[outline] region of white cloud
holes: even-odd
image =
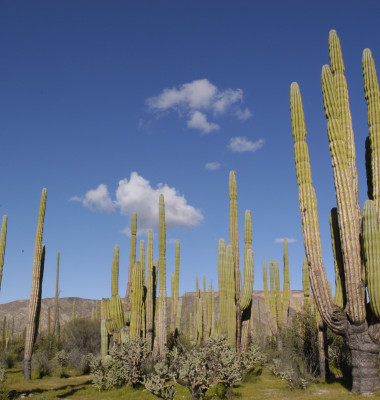
[[[243,98],[243,92],[241,89],[231,90],[233,89],[228,89],[218,94],[217,99],[213,104],[213,108],[215,112],[220,113],[224,113],[228,107],[237,102],[242,100]]]
[[[243,109],[245,110],[238,109],[236,112],[236,116],[242,121],[244,121],[248,119],[253,116],[251,112],[248,108]]]
[[[215,170],[219,169],[221,165],[219,162],[208,162],[210,163],[206,163],[205,168],[212,171]]]
[[[111,211],[114,209],[114,205],[109,195],[107,186],[101,183],[96,189],[90,190],[85,194],[84,198],[79,197],[75,196],[69,199],[71,201],[79,201],[85,206],[91,209],[94,209],[106,211]]]
[[[288,244],[297,242],[297,239],[293,238],[286,238],[288,243]],[[275,243],[282,243],[284,242],[284,238],[276,238],[275,241]]]
[[[148,98],[146,102],[151,110],[160,112],[169,110],[171,109],[177,111],[180,115],[184,114],[190,116],[187,125],[192,128],[200,129],[201,131],[206,133],[220,128],[217,124],[207,122],[206,112],[212,113],[215,116],[219,116],[231,110],[233,115],[242,120],[249,118],[252,114],[247,108],[243,111],[237,108],[236,104],[243,101],[243,93],[242,89],[232,89],[220,90],[207,79],[201,79],[180,85],[178,88],[166,88],[160,94]]]
[[[204,218],[202,212],[194,207],[188,204],[184,196],[179,194],[176,189],[160,182],[155,189],[149,184],[151,183],[136,172],[132,172],[129,179],[120,180],[116,192],[116,200],[112,201],[108,193],[107,186],[102,184],[95,190],[88,191],[83,199],[75,195],[70,201],[79,201],[85,206],[91,209],[99,209],[108,211],[117,207],[123,215],[131,215],[135,210],[137,213],[137,220],[138,234],[144,233],[150,228],[154,228],[158,226],[158,211],[159,195],[163,193],[165,201],[165,219],[167,228],[186,227],[190,227],[198,225]],[[130,228],[126,227],[123,232],[130,236]]]
[[[208,123],[206,115],[199,111],[194,111],[187,123],[188,127],[198,129],[202,131],[202,133],[208,133],[214,130],[218,130],[220,126],[214,123]]]
[[[249,140],[245,137],[234,137],[232,138],[231,138],[227,146],[233,152],[248,152],[246,151],[254,152],[258,150],[263,147],[265,143],[264,139],[259,139],[258,141],[254,142],[253,142]]]

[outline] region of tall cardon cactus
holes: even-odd
[[[321,317],[331,330],[346,337],[352,357],[353,393],[370,394],[379,388],[377,366],[380,347],[380,316],[377,305],[380,297],[378,272],[380,261],[378,249],[380,245],[379,228],[380,165],[379,161],[380,145],[379,141],[380,125],[380,97],[374,62],[370,51],[366,49],[363,53],[363,69],[365,96],[368,108],[369,143],[367,159],[371,160],[371,173],[369,177],[371,200],[366,201],[362,217],[358,197],[358,183],[355,159],[355,150],[344,68],[339,38],[333,29],[329,36],[330,66],[325,65],[322,69],[322,88],[330,151],[333,167],[336,196],[339,235],[333,240],[339,239],[342,257],[342,275],[340,280],[344,293],[339,304],[334,304],[330,291],[322,261],[316,197],[312,183],[303,109],[298,83],[292,83],[290,91],[290,103],[296,170],[299,192],[299,199],[305,249],[313,294]],[[367,286],[370,305],[366,305],[365,290]]]
[[[126,292],[125,305],[126,311],[131,311],[131,293],[132,287],[133,267],[136,260],[136,245],[137,223],[137,213],[133,212],[131,219],[131,229],[130,252],[129,264],[128,275],[128,279]]]
[[[56,279],[55,298],[54,310],[53,325],[53,333],[55,334],[56,332],[58,316],[58,309],[59,305],[58,301],[59,295],[59,268],[60,258],[60,254],[58,251],[57,258],[57,264]]]
[[[167,324],[166,307],[167,303],[166,298],[166,236],[165,213],[164,197],[162,193],[159,197],[159,286],[158,309],[157,343],[158,347],[158,353],[161,357],[165,356],[167,341]]]
[[[226,321],[221,321],[222,332],[228,332],[230,342],[236,347],[238,353],[247,347],[245,342],[248,338],[250,314],[250,309],[252,305],[253,277],[254,261],[252,247],[252,229],[251,214],[248,209],[245,214],[245,241],[244,264],[244,283],[241,283],[241,279],[239,265],[238,221],[237,208],[237,195],[235,171],[231,171],[229,177],[230,218],[230,224],[229,228],[230,236],[230,244],[226,249],[222,242],[219,242],[219,249],[222,253],[219,257],[218,268],[220,276],[219,281],[219,290],[222,304],[226,300]],[[234,324],[231,320],[231,307],[234,308]],[[242,336],[242,327],[247,324],[246,330],[247,334]],[[230,303],[233,297],[233,306]]]
[[[29,305],[29,309],[25,340],[24,359],[23,371],[24,373],[24,380],[31,380],[31,362],[33,347],[37,336],[40,314],[42,291],[42,286],[44,266],[45,256],[45,247],[42,243],[43,231],[43,227],[46,205],[47,191],[45,187],[42,191],[39,210],[38,219],[33,265],[32,284]]]

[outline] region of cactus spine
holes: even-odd
[[[25,341],[24,360],[24,380],[31,380],[31,361],[33,346],[37,335],[41,301],[45,251],[45,247],[42,243],[43,230],[43,226],[45,214],[47,193],[46,188],[42,190],[38,219],[33,265],[32,285],[29,306],[29,310]]]
[[[2,275],[4,262],[5,250],[6,243],[7,225],[7,215],[4,215],[2,220],[2,224],[0,238],[0,289],[1,287]]]
[[[343,309],[334,304],[330,295],[325,271],[322,262],[316,198],[312,184],[310,164],[306,139],[306,131],[301,98],[298,85],[292,82],[290,97],[292,126],[300,207],[305,249],[309,267],[310,280],[317,306],[323,320],[334,332],[346,336],[348,345],[352,354],[353,380],[352,391],[362,394],[371,394],[380,386],[376,367],[379,350],[380,326],[377,315],[376,298],[370,298],[369,308],[365,305],[365,287],[376,296],[374,288],[379,286],[377,278],[368,271],[373,271],[374,259],[378,267],[377,248],[374,244],[377,234],[371,221],[379,219],[379,209],[375,205],[373,214],[370,204],[365,207],[362,226],[357,191],[356,172],[353,135],[349,109],[347,87],[344,75],[344,68],[339,39],[334,29],[329,36],[330,61],[331,67],[325,65],[322,70],[322,88],[329,141],[330,152],[333,168],[337,207],[337,216],[344,273],[344,291],[346,303]],[[370,145],[370,153],[367,158],[371,160],[371,169],[369,191],[376,204],[380,194],[379,175],[379,154],[380,148],[378,139],[380,110],[379,89],[373,60],[369,50],[364,50],[362,58],[365,95],[367,102]],[[367,282],[363,282],[362,264],[366,272]],[[363,243],[361,243],[361,228],[363,232]]]
[[[159,197],[159,287],[158,310],[158,330],[157,334],[158,342],[158,352],[161,357],[164,357],[167,342],[166,317],[166,238],[165,215],[165,210],[164,197],[162,193]]]

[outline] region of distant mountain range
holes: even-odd
[[[72,319],[73,305],[75,301],[75,313],[77,318],[91,318],[93,310],[96,308],[96,300],[77,297],[67,297],[65,298],[59,298],[59,308],[60,322],[62,326]],[[14,332],[22,332],[27,323],[29,300],[18,300],[0,305],[0,326],[2,326],[5,316],[11,327],[14,318]],[[262,325],[266,323],[267,319],[265,310],[264,295],[263,291],[253,291],[253,315],[254,321],[261,321]],[[41,313],[41,328],[42,332],[47,331],[48,310],[50,307],[51,321],[53,320],[55,298],[46,298],[42,300]],[[184,326],[184,318],[185,312],[188,322],[190,313],[194,311],[194,303],[196,296],[195,292],[188,292],[181,296],[183,299],[182,323]],[[296,303],[299,311],[303,305],[303,291],[291,291],[290,302],[290,317],[295,316]],[[219,296],[217,291],[215,294],[215,310],[218,318],[219,313]],[[170,323],[171,298],[167,298],[167,313]],[[100,299],[99,301],[99,319],[100,317]]]

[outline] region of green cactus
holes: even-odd
[[[5,250],[6,243],[7,225],[7,215],[4,215],[2,220],[2,224],[0,238],[0,289],[1,287],[2,275],[4,262]]]
[[[270,310],[270,301],[268,288],[267,273],[267,267],[265,259],[263,262],[263,281],[264,293],[264,297],[265,307],[267,311]]]
[[[109,302],[109,306],[110,318],[113,322],[112,325],[109,322],[109,326],[114,326],[114,329],[122,328],[124,325],[124,314],[122,306],[121,299],[118,293],[119,269],[119,249],[118,245],[115,245],[114,249],[112,265],[111,286],[111,296]]]
[[[202,301],[202,314],[203,312],[202,321],[203,321],[202,328],[203,333],[202,334],[202,338],[203,336],[205,342],[207,342],[208,338],[207,329],[207,301],[206,282],[206,278],[204,274],[203,276],[203,291],[202,296],[203,294]]]
[[[143,284],[144,280],[144,272],[142,263],[140,261],[136,262],[133,268],[132,291],[132,307],[131,311],[130,332],[130,337],[134,336],[139,337],[141,336],[142,320],[143,298],[144,294],[144,288]]]
[[[310,310],[310,288],[309,273],[307,261],[307,258],[304,258],[303,263],[302,272],[303,292],[303,308],[305,312],[309,312],[307,311]]]
[[[289,268],[288,245],[287,239],[285,237],[284,240],[284,252],[283,256],[284,272],[283,295],[282,302],[282,306],[283,314],[282,316],[283,324],[286,328],[288,325],[288,319],[290,300],[290,289]]]
[[[282,329],[282,302],[281,295],[280,280],[279,269],[279,265],[277,260],[274,260],[274,264],[275,284],[275,289],[276,309],[276,317],[278,329]]]
[[[245,212],[245,233],[244,237],[245,241],[244,262],[244,283],[241,285],[241,276],[239,268],[239,253],[238,234],[237,211],[237,195],[235,171],[231,171],[229,177],[230,219],[229,234],[230,232],[230,250],[224,250],[225,246],[224,242],[219,242],[218,253],[218,276],[220,299],[220,309],[224,304],[227,311],[225,316],[220,316],[220,325],[221,333],[227,333],[231,344],[237,349],[239,355],[242,348],[246,347],[248,336],[250,313],[250,309],[252,305],[253,279],[252,226],[250,210]],[[236,320],[233,324],[231,319]],[[241,335],[244,329],[245,334]],[[233,298],[233,303],[230,304]]]
[[[128,275],[128,279],[126,293],[126,310],[129,311],[131,310],[131,293],[132,287],[133,267],[136,260],[136,245],[137,223],[137,213],[133,211],[131,218],[131,232],[130,251],[129,264]]]
[[[344,291],[335,305],[329,290],[326,275],[322,261],[316,198],[312,184],[310,163],[306,141],[306,131],[301,97],[298,85],[292,82],[290,95],[292,127],[300,206],[305,248],[309,267],[309,274],[314,297],[321,317],[331,330],[346,337],[348,346],[352,354],[353,380],[352,391],[364,394],[372,394],[378,387],[377,360],[380,347],[380,326],[378,318],[377,293],[378,281],[374,266],[378,265],[377,238],[374,221],[379,221],[378,201],[380,196],[379,154],[380,150],[379,132],[380,110],[379,90],[373,58],[369,50],[364,50],[362,58],[365,95],[367,101],[370,149],[366,159],[371,161],[371,173],[369,177],[369,194],[373,196],[374,207],[369,203],[364,207],[362,227],[357,185],[357,173],[355,163],[355,151],[346,80],[344,76],[344,67],[339,39],[336,33],[333,29],[329,36],[330,61],[331,67],[325,65],[322,70],[322,89],[329,141],[329,145],[333,168],[337,208],[337,223],[332,222],[333,229],[339,229],[339,235],[333,236],[333,248],[335,239],[339,237],[342,260],[337,262],[338,275],[345,278],[337,285],[339,291],[342,287]],[[370,303],[366,306],[365,291],[365,284],[369,293]],[[343,266],[344,274],[339,273],[339,265]],[[361,242],[361,230],[363,230],[363,239]],[[335,257],[339,257],[335,250]]]
[[[270,313],[272,318],[275,319],[276,317],[276,304],[275,285],[275,273],[273,260],[270,260]]]
[[[178,301],[176,315],[176,329],[177,335],[181,330],[181,325],[182,307],[183,299],[181,298],[179,298]]]
[[[42,243],[43,230],[43,226],[45,214],[47,193],[46,188],[42,190],[38,219],[33,265],[32,285],[29,306],[28,320],[25,339],[24,360],[24,380],[31,380],[31,360],[34,342],[35,342],[38,330],[38,323],[40,315],[40,311],[42,290],[42,285],[44,265],[45,251],[45,247]]]
[[[146,283],[147,287],[146,300],[146,338],[148,350],[152,350],[153,345],[154,327],[154,302],[155,298],[154,281],[154,272],[153,259],[153,234],[151,229],[149,228],[147,238],[147,276]]]
[[[166,347],[167,343],[166,310],[166,236],[165,215],[165,211],[164,196],[161,194],[159,197],[159,287],[158,310],[158,327],[157,332],[158,348],[158,352],[161,357],[165,356]]]
[[[180,254],[180,241],[176,239],[175,261],[175,270],[173,274],[172,275],[172,300],[171,298],[172,303],[171,314],[172,327],[172,331],[174,334],[176,327],[176,314],[178,305],[179,289],[179,276]]]
[[[103,361],[108,353],[109,339],[107,330],[106,326],[106,322],[107,321],[103,320],[101,322],[101,357]]]

